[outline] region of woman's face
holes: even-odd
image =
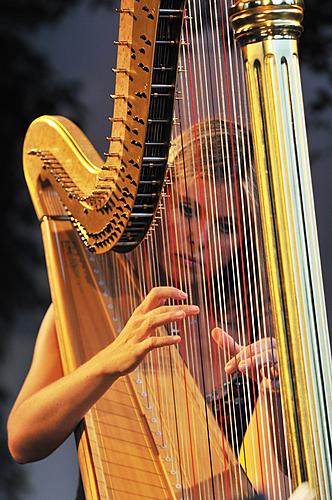
[[[167,224],[169,239],[169,246],[171,274],[173,283],[185,283],[189,281],[191,285],[201,279],[207,280],[209,276],[215,275],[217,271],[228,265],[238,244],[236,217],[231,212],[231,198],[235,195],[227,190],[224,182],[220,180],[214,182],[206,178],[195,178],[191,176],[188,180],[176,179],[170,188],[171,197],[167,207]]]

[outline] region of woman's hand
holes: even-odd
[[[112,376],[120,376],[129,373],[143,360],[147,353],[153,349],[178,344],[181,340],[180,336],[176,335],[168,335],[156,336],[156,329],[169,323],[181,321],[186,317],[199,314],[199,306],[181,304],[172,306],[166,305],[167,300],[172,299],[176,301],[182,301],[187,299],[187,294],[176,288],[172,287],[163,286],[152,289],[143,301],[136,309],[120,334],[104,351],[106,364],[106,368]]]
[[[53,308],[50,309],[43,323],[38,336],[31,368],[9,418],[8,425],[9,446],[12,454],[16,461],[23,463],[40,459],[48,455],[59,446],[80,421],[95,402],[108,390],[118,377],[132,371],[151,349],[178,344],[181,340],[178,335],[155,336],[155,328],[177,321],[181,321],[187,316],[199,314],[199,307],[181,304],[173,306],[165,305],[168,299],[183,301],[188,296],[176,288],[168,287],[159,287],[153,289],[134,312],[121,333],[112,343],[69,374],[62,376],[62,372],[58,347]]]
[[[211,333],[213,338],[217,345],[223,349],[227,355],[231,357],[225,366],[225,370],[226,374],[231,374],[237,371],[241,373],[245,373],[255,380],[263,382],[266,388],[270,390],[277,390],[279,382],[278,377],[279,376],[277,351],[275,338],[271,337],[266,337],[252,344],[242,347],[228,334],[220,328],[215,328]]]

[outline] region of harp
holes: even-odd
[[[303,6],[301,0],[236,2],[229,11],[238,47],[229,33],[227,3],[195,0],[122,0],[121,6],[112,131],[105,159],[101,158],[80,130],[66,118],[44,116],[31,123],[24,145],[24,169],[41,227],[64,372],[69,373],[116,338],[135,308],[154,285],[171,284],[187,289],[190,299],[201,304],[201,318],[160,329],[159,335],[171,335],[180,329],[182,347],[153,351],[136,371],[116,382],[89,412],[77,430],[78,456],[87,499],[112,498],[245,498],[262,491],[269,498],[287,498],[298,485],[308,481],[318,498],[332,498],[331,430],[331,350],[327,326],[308,159],[296,43],[300,35]],[[262,371],[250,362],[254,356],[262,361],[262,353],[254,349],[276,338],[279,362],[278,369],[269,362]],[[225,366],[236,346],[249,347],[244,369],[235,376],[225,377]],[[209,332],[218,323],[236,342],[218,351]],[[239,59],[238,46],[242,49],[244,63]],[[249,128],[252,132],[253,157]]]

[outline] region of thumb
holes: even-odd
[[[220,347],[225,351],[231,356],[233,356],[237,354],[241,350],[241,346],[236,342],[235,341],[232,336],[225,332],[223,329],[217,327],[213,329],[211,333],[212,337],[219,347]]]

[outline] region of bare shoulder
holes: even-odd
[[[50,305],[44,317],[40,327],[36,341],[31,365],[21,390],[18,396],[14,407],[22,403],[27,398],[63,376],[55,323],[53,305]]]

